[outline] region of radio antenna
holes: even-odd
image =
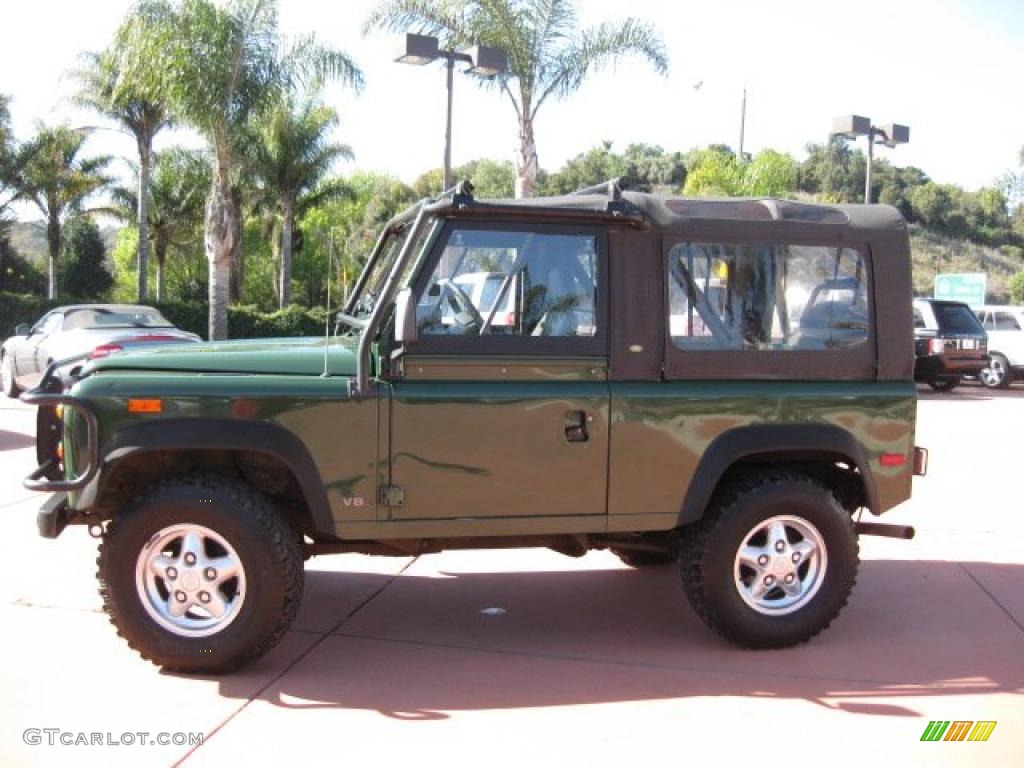
[[[324,362],[323,367],[322,378],[329,378],[328,352],[328,348],[330,340],[330,307],[331,285],[332,266],[334,245],[333,228],[329,232],[329,244],[327,266],[327,290],[326,295],[325,318]]]

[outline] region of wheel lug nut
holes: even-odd
[[[189,552],[184,555],[184,560],[187,565],[194,565],[196,562],[196,557],[194,553]]]
[[[757,561],[759,565],[763,566],[767,565],[769,561],[769,557],[766,555],[759,556]]]
[[[216,570],[211,567],[207,567],[204,572],[205,579],[212,580],[216,579],[217,574]]]
[[[789,574],[784,579],[786,584],[791,584],[794,582],[795,578],[793,574]]]
[[[211,599],[210,593],[203,591],[198,594],[201,602],[205,603],[209,603]]]
[[[180,602],[184,603],[187,599],[185,592],[181,591],[177,591],[175,594],[176,599]]]
[[[795,552],[792,556],[792,562],[797,563],[801,560],[801,556],[799,552]]]
[[[175,580],[178,574],[177,569],[172,566],[166,569],[166,574],[167,578],[171,580]]]
[[[786,542],[782,540],[778,540],[775,544],[775,548],[777,552],[783,552],[786,546]]]
[[[769,575],[764,578],[764,584],[767,586],[771,586],[774,582],[775,580],[773,576]]]

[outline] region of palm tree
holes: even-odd
[[[10,125],[10,116],[9,107],[10,97],[0,93],[0,226],[5,226],[8,221],[6,217],[8,207],[16,194],[16,152]]]
[[[138,180],[136,220],[139,232],[137,259],[138,271],[138,302],[146,301],[147,290],[148,254],[149,243],[148,228],[149,190],[154,140],[155,135],[170,122],[166,104],[159,100],[145,98],[120,71],[116,56],[111,52],[83,54],[85,65],[75,73],[80,85],[76,100],[78,104],[94,110],[114,121],[135,140],[138,154]],[[135,22],[130,17],[125,26]]]
[[[205,196],[209,188],[211,173],[209,158],[205,152],[175,147],[156,154],[150,188],[151,203],[147,210],[147,235],[152,244],[156,270],[156,301],[165,301],[165,267],[168,250],[172,246],[180,248],[190,245],[202,226]],[[137,190],[126,187],[117,187],[111,192],[115,205],[108,211],[124,221],[134,221],[138,208]],[[140,226],[139,235],[141,240],[143,230]]]
[[[240,231],[239,203],[231,188],[239,167],[238,141],[248,123],[274,101],[277,95],[313,78],[330,77],[360,88],[363,74],[345,54],[322,46],[310,35],[286,46],[279,35],[275,0],[230,0],[225,6],[208,0],[142,0],[134,12],[138,22],[121,31],[116,42],[120,68],[147,98],[166,99],[175,115],[207,137],[213,151],[213,174],[205,212],[205,241],[209,270],[210,339],[222,339],[227,335],[227,307],[232,259]]]
[[[273,238],[275,262],[280,264],[277,291],[280,307],[290,304],[293,244],[296,222],[307,210],[330,199],[350,194],[348,187],[339,181],[320,183],[337,159],[352,159],[352,151],[347,145],[329,142],[328,134],[339,122],[335,111],[308,97],[299,105],[291,94],[285,94],[277,104],[267,112],[250,137],[247,154],[251,169],[258,182],[271,197],[274,218],[279,224]]]
[[[455,48],[481,43],[502,49],[508,54],[508,73],[496,82],[514,106],[519,132],[519,148],[516,159],[516,197],[531,197],[535,194],[539,167],[534,124],[539,109],[550,97],[563,98],[578,90],[589,74],[624,55],[635,54],[645,58],[660,75],[667,73],[667,56],[663,45],[651,26],[631,18],[618,23],[606,23],[580,31],[572,0],[385,0],[371,14],[364,26],[364,32],[376,28],[394,32],[416,31],[443,37],[447,48]],[[514,90],[511,84],[512,78],[518,82]]]
[[[67,213],[80,208],[85,199],[111,182],[103,172],[111,161],[110,155],[85,158],[79,156],[90,131],[83,129],[72,129],[65,125],[50,128],[38,124],[36,136],[20,149],[19,198],[35,205],[43,215],[46,221],[49,268],[48,297],[52,299],[57,297],[57,261],[61,248],[61,232],[62,222]]]

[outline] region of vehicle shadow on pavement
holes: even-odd
[[[291,709],[332,708],[368,710],[404,720],[442,720],[452,712],[722,696],[801,700],[839,711],[916,718],[915,697],[1024,693],[1024,665],[1020,664],[1024,627],[1024,606],[1012,585],[1024,582],[1024,566],[940,561],[865,561],[850,604],[831,628],[805,646],[777,651],[746,651],[732,647],[707,630],[683,599],[676,567],[509,573],[436,573],[378,578],[382,592],[347,618],[339,621],[258,695],[256,699]],[[306,602],[327,606],[331,594],[346,588],[346,573],[308,570]],[[221,696],[249,699],[252,687],[219,677]]]
[[[1005,389],[988,389],[978,384],[965,383],[951,391],[945,392],[936,391],[925,385],[918,385],[917,390],[918,398],[922,400],[932,400],[983,401],[1003,399],[1024,399],[1024,388],[1014,384]]]
[[[0,429],[0,451],[17,450],[34,446],[36,441],[34,436],[27,435],[23,433]]]

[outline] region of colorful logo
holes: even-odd
[[[921,737],[920,741],[988,741],[998,721],[930,721]]]

